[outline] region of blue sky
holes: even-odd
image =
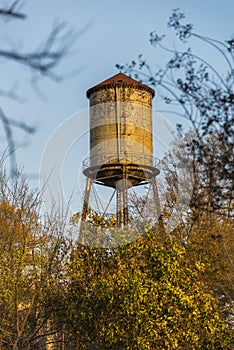
[[[60,20],[67,22],[70,27],[77,31],[85,29],[78,38],[69,57],[64,61],[60,68],[61,73],[76,71],[78,72],[72,77],[58,84],[46,79],[41,79],[39,85],[47,99],[41,99],[35,92],[30,83],[31,75],[29,70],[17,64],[0,60],[1,82],[0,88],[10,89],[14,83],[18,83],[18,93],[25,98],[24,103],[18,103],[1,98],[1,105],[7,115],[25,122],[37,127],[37,133],[31,137],[25,137],[21,134],[15,134],[18,141],[17,159],[20,165],[24,167],[26,174],[38,174],[43,150],[50,137],[59,124],[76,112],[87,108],[86,90],[116,73],[115,64],[128,62],[136,58],[141,52],[154,66],[163,64],[165,57],[149,45],[149,33],[154,30],[167,33],[166,24],[173,8],[179,8],[186,13],[187,20],[192,22],[198,32],[223,40],[228,38],[234,34],[233,18],[234,4],[233,0],[189,0],[163,0],[149,0],[141,1],[125,0],[113,1],[101,0],[97,1],[93,0],[86,1],[76,0],[29,0],[24,2],[22,9],[27,15],[27,19],[23,21],[0,22],[0,41],[2,47],[16,46],[23,51],[32,50],[47,37],[55,21]],[[208,59],[215,60],[215,57],[203,48]],[[169,32],[169,41],[173,45],[174,37]],[[154,109],[157,109],[157,97],[154,102]],[[33,180],[33,186],[37,186],[37,181]],[[87,139],[82,142],[87,145]],[[74,181],[70,177],[70,182]]]

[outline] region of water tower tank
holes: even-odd
[[[159,173],[153,155],[152,124],[152,99],[155,94],[153,89],[133,79],[122,73],[118,73],[112,77],[93,87],[87,91],[87,96],[90,101],[90,157],[84,161],[84,174],[97,183],[109,187],[116,188],[118,182],[122,179],[127,179],[129,185],[134,186],[144,183]]]

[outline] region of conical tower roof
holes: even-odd
[[[87,90],[87,97],[89,98],[91,93],[93,93],[93,92],[104,88],[122,85],[127,86],[133,86],[149,91],[152,95],[153,98],[155,94],[155,90],[130,77],[121,72],[107,79],[91,88]]]

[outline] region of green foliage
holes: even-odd
[[[162,236],[159,232],[148,229],[146,224],[139,226],[140,235],[128,245],[124,228],[118,232],[112,222],[97,216],[92,226],[92,214],[90,213],[89,224],[97,230],[101,229],[115,243],[115,231],[119,236],[116,242],[122,237],[123,246],[109,245],[107,249],[70,243],[64,238],[68,233],[63,222],[57,222],[57,216],[40,219],[38,213],[39,206],[38,197],[29,191],[23,179],[19,179],[10,185],[1,173],[0,189],[1,193],[0,214],[0,307],[1,314],[0,327],[0,349],[5,350],[24,350],[39,349],[49,343],[57,344],[62,342],[64,349],[120,349],[139,350],[157,349],[232,350],[234,337],[232,329],[231,314],[227,309],[231,305],[233,288],[229,282],[234,278],[230,263],[233,246],[229,245],[232,227],[231,220],[199,215],[199,220],[193,222],[189,230],[177,228],[177,232]],[[71,222],[76,227],[79,215]],[[219,296],[225,296],[220,303]],[[100,219],[103,227],[99,227]],[[88,235],[88,226],[85,233]]]
[[[86,217],[85,222],[82,223],[82,238],[79,242],[87,246],[96,247],[103,247],[107,248],[120,246],[125,245],[135,240],[144,233],[144,227],[148,223],[143,223],[138,219],[129,224],[127,230],[124,228],[118,227],[116,218],[114,215],[104,216],[97,212],[89,208]],[[81,216],[79,212],[74,214],[70,220],[71,229],[76,232],[79,231],[81,223]]]
[[[204,268],[203,263],[190,264],[186,258],[186,251],[171,239],[167,239],[164,243],[158,243],[157,234],[150,231],[135,242],[121,248],[111,251],[80,246],[74,252],[67,273],[73,277],[69,286],[65,317],[68,328],[77,340],[77,346],[81,349],[92,349],[96,346],[101,349],[232,349],[226,345],[222,345],[225,339],[224,323],[221,319],[214,296],[199,277]]]
[[[40,201],[38,197],[35,193],[30,192],[24,179],[19,174],[14,181],[8,182],[5,174],[1,172],[0,177],[0,226],[0,348],[2,350],[14,349],[15,350],[22,350],[37,349],[47,342],[47,336],[55,333],[56,329],[52,325],[48,326],[51,316],[52,305],[50,301],[52,293],[58,290],[58,279],[60,282],[62,274],[61,263],[64,253],[64,240],[61,239],[55,219],[52,225],[44,219],[42,223],[38,214]]]

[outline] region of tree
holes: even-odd
[[[68,289],[61,308],[57,316],[57,320],[64,322],[65,333],[72,339],[74,348],[85,349],[205,349],[232,349],[229,332],[225,328],[217,306],[217,302],[213,294],[201,279],[205,265],[197,260],[192,263],[186,258],[186,249],[177,244],[173,238],[169,238],[160,243],[157,232],[146,230],[145,234],[130,244],[110,250],[79,245],[73,251],[67,270]]]
[[[76,39],[76,34],[71,30],[69,30],[65,24],[61,22],[56,24],[45,41],[38,49],[31,52],[26,52],[14,47],[5,49],[3,46],[0,50],[0,58],[3,60],[9,60],[21,65],[26,66],[32,72],[32,84],[36,91],[39,91],[37,84],[40,77],[46,77],[56,82],[61,81],[62,75],[58,73],[58,67],[61,62],[68,53],[72,45]],[[35,128],[26,123],[20,122],[15,118],[9,117],[7,112],[0,105],[0,120],[5,133],[6,141],[8,146],[8,150],[7,152],[10,158],[10,164],[12,177],[16,169],[16,159],[15,154],[16,148],[13,129],[20,129],[28,134],[32,134],[35,132]],[[12,0],[4,7],[0,6],[0,17],[4,20],[26,20],[26,15],[20,10],[21,0]],[[14,85],[10,92],[0,88],[0,97],[9,98],[16,101],[20,100],[20,97],[15,90],[16,90]]]
[[[52,301],[54,296],[58,291],[58,283],[63,272],[63,259],[66,252],[66,243],[63,237],[64,226],[54,218],[43,219],[39,218],[40,199],[38,195],[29,190],[25,179],[18,174],[11,184],[2,170],[0,177],[0,277],[0,311],[1,315],[0,324],[0,349],[5,350],[19,350],[40,349],[47,343],[56,342],[56,334],[59,330],[51,323]]]
[[[188,259],[192,261],[199,261],[204,264],[203,279],[206,285],[209,285],[215,294],[219,301],[219,308],[223,315],[227,326],[233,328],[234,283],[233,266],[234,243],[233,236],[233,222],[231,217],[233,206],[233,199],[230,194],[226,195],[225,190],[228,191],[228,185],[225,180],[220,180],[214,171],[213,166],[217,153],[222,151],[222,145],[217,141],[213,134],[213,149],[209,148],[203,161],[203,167],[197,160],[197,155],[195,151],[192,154],[190,145],[195,139],[194,132],[189,132],[185,136],[179,135],[170,150],[165,156],[162,162],[161,168],[165,175],[165,180],[163,183],[162,208],[163,206],[163,218],[167,232],[167,236],[173,236],[179,244],[185,247]],[[219,201],[222,197],[222,206],[215,206]],[[192,181],[188,181],[189,173],[191,174]],[[180,168],[187,170],[184,172],[180,171]],[[186,184],[190,184],[190,188]]]
[[[168,53],[169,59],[165,66],[155,72],[143,57],[139,55],[138,60],[124,65],[116,66],[145,83],[151,85],[157,89],[159,95],[167,106],[167,109],[161,112],[173,113],[189,121],[195,133],[193,138],[187,146],[192,154],[196,156],[196,162],[201,168],[206,169],[209,160],[209,168],[216,177],[216,187],[212,188],[216,195],[214,211],[223,210],[223,205],[233,198],[234,190],[233,180],[234,176],[234,160],[233,156],[234,136],[233,120],[234,110],[234,39],[230,39],[224,42],[197,34],[193,29],[193,25],[189,23],[182,23],[186,16],[177,8],[169,18],[168,27],[174,30],[178,38],[180,50],[172,49],[164,46],[163,41],[166,35],[160,35],[155,31],[150,33],[150,43],[154,46],[163,50]],[[222,72],[216,65],[193,52],[187,44],[194,39],[209,46],[210,50],[214,50],[215,58],[221,60]],[[179,133],[183,132],[183,124],[177,124]],[[210,149],[214,151],[215,142],[217,153],[210,153]],[[220,186],[225,183],[227,187]]]
[[[190,230],[187,241],[187,253],[189,254],[189,258],[200,261],[204,266],[203,281],[212,288],[219,301],[219,308],[222,313],[228,328],[233,328],[234,304],[234,269],[233,258],[234,250],[233,227],[233,223],[230,218],[223,217],[221,218],[214,214],[203,213],[196,221]]]
[[[233,265],[232,261],[233,251],[233,226],[230,220],[234,214],[233,200],[234,196],[234,160],[233,156],[234,136],[233,120],[234,110],[234,92],[233,88],[234,74],[234,42],[233,38],[224,42],[195,33],[192,24],[184,22],[186,16],[177,8],[169,18],[168,27],[174,30],[178,39],[177,46],[179,50],[165,46],[165,35],[161,35],[154,31],[150,33],[150,42],[153,46],[165,52],[170,56],[164,67],[154,72],[152,68],[140,54],[138,60],[119,67],[144,82],[155,87],[159,95],[167,107],[163,112],[184,118],[189,121],[192,128],[189,132],[184,132],[182,124],[177,124],[178,134],[173,146],[165,156],[162,165],[166,180],[163,187],[168,189],[164,195],[164,220],[167,225],[172,221],[176,224],[174,229],[170,234],[176,236],[179,243],[185,245],[190,255],[206,264],[204,276],[206,283],[210,284],[220,301],[220,306],[226,316],[226,322],[230,325],[233,313],[232,307],[233,303]],[[178,205],[181,186],[178,170],[185,164],[190,164],[193,185],[189,203],[183,207]],[[201,45],[207,45],[214,53],[215,61],[209,60],[199,55],[189,47],[196,39]]]

